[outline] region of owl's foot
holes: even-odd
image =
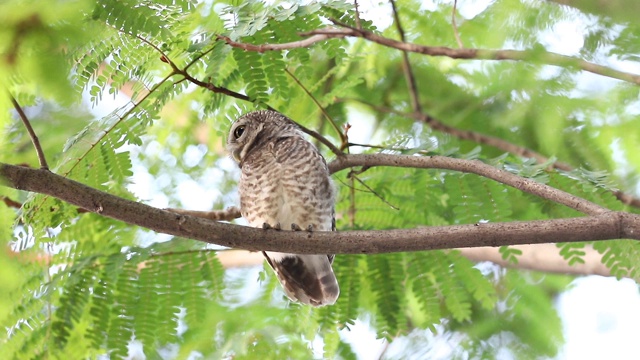
[[[281,226],[279,222],[277,223],[273,226],[265,222],[264,224],[263,222],[262,228],[265,230],[272,229],[277,230],[281,230]]]
[[[294,231],[303,231],[303,229],[298,225],[294,223],[292,223],[291,226],[291,230]],[[314,228],[315,227],[311,224],[304,229],[305,230],[308,232],[312,232]]]

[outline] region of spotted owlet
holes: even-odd
[[[239,188],[242,216],[254,227],[268,227],[297,230],[304,229],[311,231],[334,231],[334,191],[326,162],[315,146],[306,140],[298,126],[288,118],[274,111],[255,111],[242,116],[232,125],[226,146],[241,169]],[[339,294],[339,287],[331,265],[335,255],[302,255],[265,251],[264,256],[275,272],[288,297],[309,305],[318,306],[334,304]]]

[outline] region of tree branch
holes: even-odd
[[[453,31],[456,41],[458,44],[459,48],[464,48],[464,45],[459,34],[458,27],[456,22],[457,4],[457,0],[454,0],[451,19]]]
[[[268,51],[279,51],[297,48],[306,48],[316,43],[330,39],[332,36],[322,34],[318,35],[313,35],[301,40],[293,42],[280,44],[264,44],[256,45],[237,42],[230,39],[229,37],[221,35],[216,35],[216,38],[223,41],[227,44],[233,47],[249,51],[252,51],[262,53]]]
[[[332,173],[348,168],[358,166],[370,167],[377,166],[388,166],[395,167],[444,169],[477,174],[510,186],[520,190],[566,206],[586,214],[595,215],[606,213],[610,210],[591,202],[558,189],[513,174],[483,163],[477,160],[469,160],[457,159],[440,156],[421,156],[378,154],[351,154],[337,158],[327,165]]]
[[[640,85],[640,75],[617,70],[573,57],[551,52],[535,50],[499,50],[464,48],[456,49],[439,46],[426,46],[389,39],[368,31],[348,27],[344,28],[325,28],[299,34],[310,37],[304,40],[289,43],[256,45],[236,42],[219,37],[232,47],[240,48],[245,50],[262,52],[269,51],[279,51],[310,46],[315,43],[333,38],[360,37],[390,48],[432,56],[444,56],[456,59],[483,60],[512,60],[517,61],[536,60],[546,64],[562,67],[575,67],[584,71]]]
[[[516,61],[537,60],[545,64],[563,67],[576,67],[585,71],[629,82],[640,85],[640,75],[625,72],[613,69],[577,58],[556,53],[536,50],[501,50],[479,49],[456,49],[438,46],[426,46],[398,41],[381,36],[368,31],[348,27],[339,29],[333,28],[327,28],[300,34],[304,36],[325,35],[336,38],[353,37],[360,37],[382,45],[400,50],[418,53],[431,56],[444,56],[456,59],[497,60],[512,60]]]
[[[418,113],[422,111],[421,104],[420,106],[418,91],[417,86],[412,68],[409,59],[407,51],[402,51],[403,59],[403,71],[404,71],[411,100],[412,106],[413,111]],[[401,41],[404,43],[406,40],[405,33],[400,21],[399,15],[397,11],[396,5],[394,0],[390,0],[396,28],[400,36]]]
[[[428,114],[418,112],[406,113],[390,108],[380,106],[360,99],[350,98],[345,98],[340,101],[356,101],[368,106],[377,111],[387,113],[391,113],[413,119],[424,123],[428,125],[434,130],[449,134],[463,140],[467,140],[486,145],[491,146],[497,149],[522,157],[535,159],[537,163],[541,164],[547,162],[549,158],[539,153],[527,148],[523,147],[500,138],[494,137],[473,131],[460,129],[445,124]],[[570,165],[562,162],[554,162],[551,166],[560,170],[569,171],[574,170]]]
[[[255,45],[236,42],[219,35],[218,38],[225,41],[230,46],[250,51],[264,52],[269,51],[279,51],[307,47],[319,42],[334,38],[359,37],[384,46],[400,50],[431,56],[445,56],[455,59],[480,60],[512,60],[517,61],[536,60],[546,64],[567,68],[574,67],[592,73],[640,85],[640,75],[629,73],[593,63],[574,57],[547,51],[533,50],[506,50],[472,49],[467,48],[455,49],[443,46],[426,46],[394,40],[373,33],[369,31],[346,27],[347,28],[326,28],[300,33],[301,36],[308,36],[307,39],[288,43]]]
[[[12,95],[9,95],[11,101],[15,109],[18,113],[23,123],[27,130],[36,151],[41,169],[48,170],[49,168],[43,151],[38,138],[33,129],[28,118],[16,100]]]
[[[258,251],[274,251],[304,254],[333,253],[339,254],[354,253],[382,253],[485,246],[495,246],[557,242],[571,242],[627,238],[640,240],[640,216],[628,213],[607,211],[598,207],[590,211],[599,215],[576,218],[518,222],[477,224],[373,231],[320,232],[266,230],[211,221],[205,219],[173,213],[108,194],[42,169],[34,169],[0,163],[0,175],[8,187],[50,195],[71,204],[111,218],[159,232],[229,247]],[[332,168],[336,169],[359,165],[380,166],[387,158],[383,157],[378,161],[359,155],[345,155],[338,163],[334,162]],[[436,166],[438,157],[426,158]],[[464,162],[485,165],[475,161],[456,160]],[[590,206],[576,206],[586,211]],[[405,160],[397,159],[399,165]]]
[[[325,109],[315,97],[300,81],[295,75],[285,68],[285,71],[296,83],[312,100],[321,111],[325,117],[329,121],[341,140],[341,146],[342,147],[338,148],[328,141],[326,143],[316,136],[308,132],[309,130],[301,126],[304,132],[315,137],[317,139],[323,142],[334,154],[339,155],[343,154],[342,149],[346,148],[347,141],[346,136],[342,133],[338,127],[335,122]],[[320,134],[316,133],[318,136],[322,136]]]
[[[503,139],[468,130],[459,129],[445,124],[428,114],[418,112],[406,113],[390,108],[380,106],[373,104],[361,99],[351,98],[343,98],[338,101],[356,101],[368,106],[377,111],[387,113],[391,113],[423,122],[430,126],[434,130],[449,134],[463,140],[467,140],[494,147],[500,150],[522,157],[535,159],[537,163],[542,164],[550,160],[549,158],[537,152],[510,142]],[[622,191],[613,191],[614,196],[624,204],[640,208],[640,199]],[[557,161],[550,165],[557,170],[570,171],[575,170],[572,166],[563,162]],[[351,143],[350,146],[362,146],[364,145]],[[374,148],[385,148],[369,145],[367,146]]]

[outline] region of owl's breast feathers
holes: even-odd
[[[312,225],[314,230],[332,231],[334,192],[326,162],[315,147],[300,136],[289,136],[275,139],[249,154],[242,169],[242,174],[240,183],[241,207],[244,215],[252,226],[260,227],[265,222],[271,225],[280,224],[283,229],[290,229],[293,223],[305,229]]]

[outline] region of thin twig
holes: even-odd
[[[184,69],[179,68],[174,61],[157,46],[150,41],[139,35],[134,36],[154,49],[161,55],[161,60],[169,65],[172,69],[172,74],[180,75],[189,81],[200,87],[204,88],[213,92],[222,94],[245,101],[255,103],[255,100],[245,95],[233,91],[226,88],[216,86],[211,83],[202,81],[195,78],[188,73],[187,70],[198,58],[194,61],[193,59]],[[274,110],[270,107],[267,107],[271,110]]]
[[[351,173],[347,176],[355,179],[371,193],[376,197],[378,198],[384,203],[390,207],[395,210],[400,210],[400,209],[392,204],[374,190],[356,175],[352,173]]]
[[[397,148],[385,146],[378,145],[366,144],[355,143],[349,142],[347,145],[350,147],[354,146],[361,147],[376,149],[391,151],[396,151],[401,153],[408,152],[412,151],[415,152],[415,149],[407,148]]]
[[[210,52],[213,48],[206,51],[188,63],[184,69],[180,69],[161,49],[151,42],[144,38],[139,36],[135,37],[147,44],[157,51],[161,56],[162,61],[170,65],[172,72],[170,76],[175,75],[181,75],[185,79],[200,87],[204,88],[213,92],[225,95],[241,100],[253,103],[255,103],[255,100],[243,94],[241,94],[223,87],[216,86],[209,82],[202,81],[193,77],[193,76],[188,73],[187,69],[206,53]],[[337,155],[344,154],[339,149],[323,136],[317,132],[298,124],[298,125],[302,131],[317,139]],[[267,109],[275,111],[275,109],[264,103]],[[220,40],[225,37],[219,36]]]
[[[348,210],[349,218],[349,224],[351,229],[355,228],[356,218],[355,219],[357,209],[356,207],[356,203],[355,186],[353,177],[352,176],[349,180],[350,195],[349,200],[349,212]]]
[[[464,48],[464,46],[461,39],[459,34],[457,25],[456,20],[457,4],[457,0],[454,0],[454,2],[452,12],[452,16],[451,18],[454,35],[458,44],[459,48]]]
[[[325,109],[315,97],[299,80],[295,75],[285,68],[285,72],[291,77],[312,100],[318,107],[323,114],[332,125],[334,129],[337,133],[341,140],[341,149],[345,149],[347,141],[346,139],[335,122]],[[337,153],[334,149],[331,150],[337,155],[344,153],[340,149],[336,149]]]
[[[177,70],[177,66],[175,64],[166,54],[166,53],[153,43],[142,36],[138,34],[137,33],[134,37],[150,46],[155,50],[161,55],[161,61],[165,62],[170,64],[170,65],[174,71]],[[133,35],[126,32],[125,33],[129,35]]]
[[[359,1],[355,0],[354,1],[355,18],[356,28],[361,29],[362,29],[361,20],[360,21],[359,10],[358,2]]]
[[[407,51],[402,51],[403,61],[403,69],[412,104],[412,109],[416,112],[421,112],[421,108],[417,86],[412,68],[410,63],[409,58]],[[396,5],[394,0],[390,0],[392,8],[396,28],[400,36],[401,41],[404,43],[406,40],[405,33],[400,21],[399,15],[397,11]]]
[[[241,100],[253,103],[255,103],[255,100],[246,95],[230,90],[226,88],[213,85],[212,83],[199,80],[190,75],[186,70],[182,69],[177,69],[176,73],[182,76],[194,84],[198,86],[211,91],[215,93],[219,93],[225,95]],[[268,109],[275,110],[269,106],[267,106]]]
[[[262,44],[258,45],[236,42],[225,36],[221,35],[216,35],[217,39],[221,40],[235,48],[262,53],[268,51],[278,51],[287,50],[295,48],[306,48],[318,42],[330,39],[333,36],[323,35],[314,35],[302,40],[280,44]]]
[[[40,168],[46,170],[50,170],[46,161],[45,155],[41,147],[39,140],[32,127],[28,118],[14,97],[10,93],[9,95],[10,99],[15,109],[18,113],[23,123],[27,130],[32,142],[38,157]]]
[[[318,140],[328,148],[335,154],[339,156],[340,155],[345,153],[342,151],[321,134],[316,131],[313,130],[305,127],[298,123],[297,122],[297,126],[304,132],[309,135]]]
[[[378,358],[378,360],[382,360],[384,357],[391,343],[391,342],[385,339],[383,339],[384,344],[383,342],[382,350],[379,355]]]
[[[10,197],[4,196],[0,196],[0,200],[5,203],[6,206],[13,208],[18,208],[18,209],[22,207],[22,204],[19,202],[9,198]]]

